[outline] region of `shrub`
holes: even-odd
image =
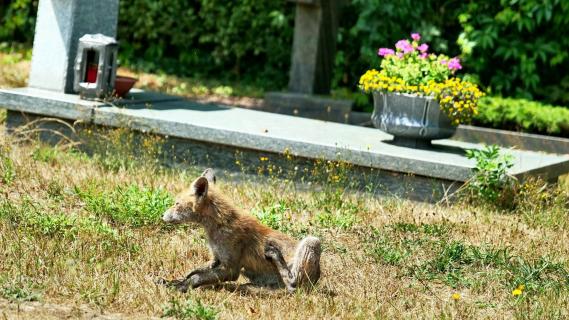
[[[122,0],[120,4],[120,11],[118,37],[121,42],[121,59],[128,64],[140,66],[152,70],[163,70],[170,73],[195,76],[205,75],[209,77],[245,79],[262,87],[281,87],[286,83],[288,74],[284,72],[288,69],[292,39],[293,5],[284,1],[240,1],[202,0],[189,2],[182,0],[155,1],[151,0]]]
[[[554,106],[532,101],[521,99],[517,99],[493,97],[485,97],[480,100],[478,105],[479,111],[478,115],[474,117],[474,124],[483,126],[513,130],[569,137],[569,109],[558,106]]]

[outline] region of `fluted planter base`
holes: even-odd
[[[418,96],[407,94],[374,92],[374,111],[372,115],[372,122],[375,127],[394,136],[393,144],[409,147],[431,147],[431,140],[450,138],[456,131],[457,126],[452,125],[451,121],[445,113],[440,110],[439,104],[434,98]]]

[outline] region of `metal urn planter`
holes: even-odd
[[[426,147],[430,146],[432,140],[450,138],[456,131],[456,126],[452,125],[451,121],[445,113],[441,110],[438,102],[433,98],[400,93],[390,93],[374,92],[374,110],[372,114],[372,122],[375,127],[394,136],[393,143],[399,145],[410,147]]]

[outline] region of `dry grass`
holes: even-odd
[[[0,88],[15,87],[21,87],[26,86],[28,76],[30,67],[30,63],[25,53],[14,53],[8,54],[0,52]]]
[[[495,319],[508,318],[555,319],[569,317],[569,269],[568,194],[555,188],[531,195],[539,186],[528,186],[517,211],[504,213],[487,207],[462,204],[439,206],[391,198],[375,198],[342,188],[342,183],[326,185],[318,191],[300,191],[292,183],[270,177],[260,184],[245,180],[238,183],[221,179],[220,186],[240,206],[253,209],[263,222],[298,237],[308,233],[321,237],[324,244],[323,275],[315,290],[288,295],[284,290],[249,288],[241,278],[237,283],[215,288],[204,288],[182,294],[154,284],[156,277],[180,277],[189,270],[206,262],[208,254],[203,232],[193,226],[172,227],[163,225],[158,218],[173,196],[188,184],[204,168],[165,169],[133,157],[120,146],[104,142],[118,156],[110,159],[99,153],[89,157],[73,149],[52,148],[33,140],[17,145],[10,137],[0,136],[0,297],[0,316],[31,318],[91,317],[108,318],[147,318],[167,315],[179,318],[293,318],[303,319],[340,318],[480,318]],[[521,296],[515,298],[511,292],[519,285],[526,286]],[[452,293],[460,293],[460,300],[452,300]]]

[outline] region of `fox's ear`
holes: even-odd
[[[208,187],[208,179],[204,177],[200,177],[194,181],[193,186],[195,194],[198,198],[202,198],[206,196],[207,195]]]
[[[216,183],[216,178],[214,170],[212,168],[208,168],[202,173],[202,177],[205,177],[208,181],[209,183],[214,184]]]

